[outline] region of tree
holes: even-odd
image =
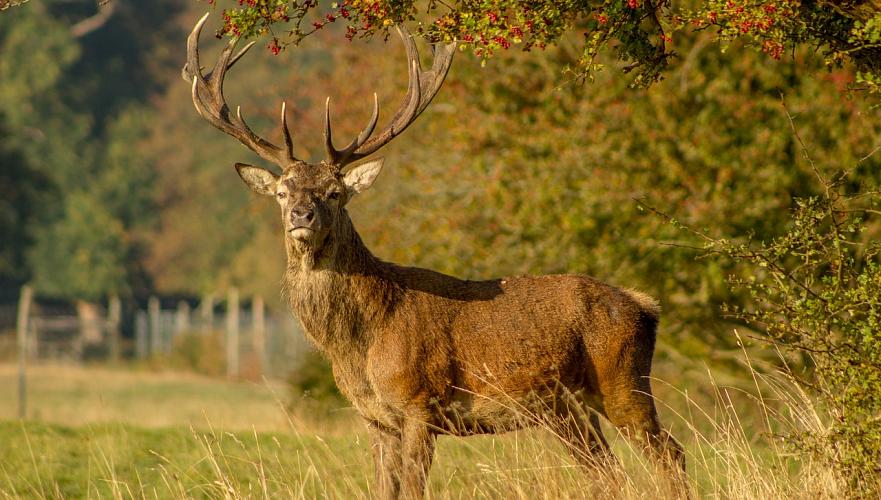
[[[8,131],[0,129],[0,238],[4,243],[0,251],[0,290],[15,292],[20,284],[24,282],[29,276],[26,259],[26,251],[33,243],[33,227],[41,217],[43,210],[51,196],[47,188],[48,180],[42,173],[30,168],[21,152],[11,148]],[[5,295],[0,300],[6,300]]]
[[[12,284],[32,279],[41,293],[65,298],[96,301],[110,294],[132,292],[132,285],[142,290],[149,284],[141,265],[143,246],[139,234],[151,222],[152,171],[130,153],[148,130],[147,108],[136,104],[159,87],[155,62],[165,62],[154,53],[169,54],[162,47],[179,28],[167,21],[179,10],[174,0],[158,0],[140,4],[137,11],[128,8],[104,9],[92,2],[33,2],[0,16],[0,71],[5,76],[0,83],[0,142],[4,175],[0,176],[0,190],[16,193],[2,208],[3,232],[15,236],[2,256],[10,261],[0,271]],[[135,30],[138,12],[154,16],[161,27],[145,32]],[[93,18],[97,11],[113,14],[114,22],[83,28],[81,22]]]
[[[457,40],[480,57],[488,57],[499,50],[518,45],[525,50],[559,44],[566,32],[577,31],[583,35],[579,57],[569,68],[579,78],[590,77],[600,66],[597,56],[609,48],[624,65],[622,71],[633,74],[632,83],[640,87],[658,81],[678,47],[673,39],[694,30],[712,30],[724,45],[739,41],[754,47],[776,59],[802,45],[819,49],[828,65],[852,64],[856,69],[856,80],[875,92],[881,90],[881,2],[874,0],[847,2],[786,0],[782,2],[755,0],[709,0],[701,2],[679,2],[643,0],[567,1],[482,0],[436,1],[347,0],[327,6],[315,0],[246,0],[224,10],[224,24],[219,33],[247,37],[268,33],[273,35],[268,47],[276,53],[288,44],[296,44],[316,30],[337,21],[346,25],[346,37],[384,35],[391,24],[418,19],[423,21],[420,31],[432,40]],[[275,29],[285,30],[286,36],[275,36]]]
[[[4,245],[11,259],[3,271],[3,280],[18,285],[32,276],[25,258],[40,232],[60,215],[58,200],[62,194],[60,187],[79,178],[73,171],[78,167],[92,163],[94,149],[86,140],[89,118],[74,110],[56,90],[63,82],[64,74],[79,56],[79,49],[59,23],[45,15],[44,6],[35,3],[12,11],[0,18],[0,50],[5,55],[0,61],[0,71],[4,76],[0,83],[0,137],[3,152],[2,165],[4,174],[0,180],[0,190],[15,194],[5,198],[7,227]]]
[[[822,430],[786,431],[789,445],[817,458],[847,482],[849,496],[877,496],[881,491],[881,479],[878,474],[881,461],[881,343],[881,246],[877,237],[880,198],[877,189],[861,191],[866,188],[848,175],[855,169],[817,163],[802,140],[792,117],[788,114],[803,157],[816,178],[817,195],[795,199],[788,223],[780,225],[775,234],[759,240],[735,234],[730,237],[716,237],[705,231],[684,227],[667,216],[663,217],[693,237],[708,258],[727,261],[733,268],[727,280],[732,289],[750,297],[739,304],[727,304],[722,308],[725,314],[743,321],[765,334],[761,340],[790,355],[796,354],[809,361],[807,378],[802,371],[804,366],[784,363],[781,368],[795,382],[816,396],[828,418]]]

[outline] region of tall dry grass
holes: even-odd
[[[676,414],[679,439],[687,444],[688,488],[693,498],[772,499],[811,498],[843,498],[843,481],[822,465],[797,455],[779,437],[783,432],[824,432],[823,420],[807,394],[783,374],[760,374],[752,370],[756,389],[747,399],[763,417],[760,429],[746,426],[730,389],[712,385],[716,404],[709,408],[699,405],[684,391],[678,393],[678,401],[658,402]],[[522,499],[597,498],[643,499],[675,497],[669,479],[627,440],[619,436],[612,440],[614,451],[622,459],[619,467],[588,472],[574,461],[548,428],[537,428],[500,437],[442,438],[430,479],[430,498],[515,498]],[[368,454],[344,452],[319,439],[312,439],[300,429],[293,434],[310,443],[292,456],[279,447],[264,449],[253,444],[258,440],[236,441],[234,436],[215,433],[195,433],[211,472],[192,479],[201,486],[199,491],[210,497],[243,498],[284,496],[294,498],[369,498],[372,476]],[[164,483],[173,498],[189,498],[191,493],[179,478],[187,471],[169,463],[163,470]],[[245,481],[239,470],[244,464],[251,472]],[[236,442],[231,449],[218,445],[224,439]],[[358,445],[366,450],[368,445],[361,435]]]
[[[86,477],[80,479],[88,496],[120,498],[370,498],[373,478],[369,447],[363,428],[350,418],[339,419],[333,432],[318,433],[308,417],[289,417],[285,433],[230,432],[212,427],[210,422],[165,441],[180,443],[186,449],[145,439],[146,445],[150,465],[133,465],[131,451],[120,446],[127,439],[125,429],[113,437],[85,433]],[[772,499],[844,497],[844,482],[828,468],[791,448],[781,436],[794,432],[824,433],[824,416],[798,384],[783,372],[755,368],[744,350],[743,359],[752,384],[737,389],[717,383],[713,372],[706,370],[704,383],[691,384],[708,388],[699,398],[662,380],[654,380],[659,407],[677,439],[686,447],[688,467],[687,487],[692,498]],[[576,463],[550,429],[540,427],[505,435],[462,438],[440,437],[428,491],[431,498],[616,498],[668,498],[674,496],[670,481],[628,441],[606,425],[604,429],[621,464],[590,472]],[[41,461],[51,442],[36,445],[28,442],[31,463],[18,464],[34,471],[28,483],[14,482],[12,466],[0,467],[0,496],[51,498],[78,496],[42,466]]]

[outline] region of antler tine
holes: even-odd
[[[283,100],[281,108],[281,122],[284,139],[287,152],[289,159],[294,160],[293,151],[293,144],[287,122],[286,117],[286,104]]]
[[[222,85],[228,66],[229,61],[233,51],[238,42],[238,37],[234,37],[226,44],[221,52],[215,65],[211,72],[207,76],[206,80],[211,83],[213,93],[217,96],[222,96]]]
[[[378,103],[378,97],[377,93],[374,93],[374,103],[373,112],[370,120],[365,128],[359,134],[357,138],[357,142],[358,146],[356,148],[363,144],[372,134],[378,121],[379,112]]]
[[[368,123],[350,144],[341,150],[337,150],[333,144],[332,137],[330,113],[330,97],[326,99],[325,120],[325,148],[328,156],[327,163],[331,165],[339,165],[340,167],[346,164],[349,156],[368,139],[373,132],[378,121],[379,112],[378,103],[378,96],[374,92],[374,105],[372,115]]]
[[[182,77],[185,81],[189,82],[196,78],[204,83],[204,78],[201,73],[201,68],[199,62],[198,40],[202,29],[210,13],[206,13],[199,20],[194,27],[187,39],[187,60],[182,70]]]
[[[194,74],[190,68],[198,64],[199,57],[198,50],[198,38],[202,28],[199,24],[203,24],[209,14],[207,14],[201,19],[188,38],[188,59],[182,68],[181,75],[183,80],[189,83],[192,81]],[[252,48],[256,42],[252,41],[240,50],[237,54],[227,61],[224,71],[228,70],[234,66],[236,62]],[[238,38],[234,38],[229,42],[229,46],[233,47],[238,43]],[[202,77],[203,80],[210,78],[213,74],[217,72],[217,65],[207,77]],[[194,55],[195,61],[190,60],[190,54]],[[201,66],[198,73],[201,77]],[[194,33],[196,33],[196,37],[192,38]],[[190,46],[191,42],[195,45]]]
[[[330,114],[330,98],[329,95],[326,99],[325,108],[325,125],[324,132],[325,148],[327,155],[327,164],[336,164],[339,159],[339,151],[333,146],[332,135],[332,130]]]
[[[419,108],[422,87],[421,80],[422,78],[420,65],[417,54],[415,59],[411,61],[410,65],[408,94],[409,100],[405,98],[406,106],[401,109],[392,120],[392,124],[389,130],[393,133],[399,132],[396,126],[400,126],[401,131],[412,122]]]
[[[374,153],[402,132],[422,113],[438,92],[449,70],[456,45],[455,43],[446,44],[432,50],[434,58],[431,70],[425,72],[421,68],[417,47],[412,36],[403,25],[395,27],[404,44],[407,55],[409,80],[407,92],[400,107],[386,128],[376,137],[370,138],[378,115],[378,108],[375,104],[374,114],[370,123],[348,147],[341,151],[334,149],[330,137],[329,107],[326,111],[326,145],[328,149],[328,161],[340,168],[352,162]]]
[[[223,90],[222,87],[226,73],[256,42],[250,42],[231,59],[232,54],[239,40],[239,37],[233,37],[227,44],[221,53],[215,66],[212,70],[205,78],[212,83],[212,90],[215,96],[222,98],[218,104],[223,104],[222,94]]]
[[[421,114],[439,90],[443,83],[451,65],[453,56],[455,53],[456,43],[443,46],[439,49],[432,45],[433,62],[431,70],[423,74],[424,80],[420,82],[423,89],[427,89],[427,95],[432,96],[422,101],[418,113]]]
[[[203,76],[199,60],[199,37],[209,14],[207,12],[195,25],[187,40],[187,61],[182,70],[182,77],[192,83],[192,99],[197,112],[212,125],[235,138],[262,158],[283,167],[291,161],[297,161],[292,154],[292,144],[284,113],[282,119],[286,149],[281,148],[256,135],[244,121],[239,108],[233,118],[223,96],[223,84],[226,73],[255,43],[251,42],[234,56],[232,55],[238,41],[237,37],[233,39],[224,47],[210,74]]]
[[[251,41],[244,47],[234,56],[232,58],[226,67],[228,71],[233,65],[253,47],[256,43],[256,41]],[[236,41],[237,43],[237,38]]]

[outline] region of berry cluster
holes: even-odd
[[[767,1],[745,0],[712,0],[704,4],[704,8],[691,16],[691,23],[698,26],[715,26],[722,40],[744,39],[775,59],[780,59],[784,53],[786,40],[793,36],[794,24],[802,4],[799,0]]]
[[[428,30],[429,37],[436,40],[457,40],[467,47],[472,47],[474,54],[480,57],[489,57],[498,49],[504,50],[518,44],[525,50],[529,50],[533,47],[543,48],[560,34],[570,22],[566,14],[554,6],[552,2],[537,2],[525,4],[508,1],[490,1],[471,10],[454,11],[438,17]]]
[[[288,22],[299,18],[309,10],[317,5],[317,0],[307,0],[296,2],[291,2],[287,0],[237,0],[239,7],[222,10],[223,25],[216,34],[219,39],[224,35],[245,38],[271,33],[273,24]],[[267,46],[274,54],[278,54],[284,46],[280,40],[274,35]],[[216,5],[216,0],[205,0],[211,5]]]

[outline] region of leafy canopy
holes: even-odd
[[[218,35],[250,37],[267,33],[272,36],[268,47],[275,53],[333,22],[346,24],[346,38],[387,35],[388,26],[406,21],[420,20],[420,33],[432,40],[458,41],[478,57],[490,57],[497,51],[517,46],[525,50],[560,44],[564,33],[575,30],[583,34],[579,60],[569,69],[578,78],[589,78],[601,65],[596,58],[608,48],[623,64],[622,71],[633,74],[632,85],[645,86],[658,80],[676,52],[674,37],[691,30],[712,30],[724,46],[740,41],[776,59],[804,44],[819,49],[828,66],[851,64],[857,69],[856,80],[869,90],[878,91],[881,82],[881,1],[847,2],[823,2],[740,0],[711,0],[700,2],[679,2],[643,0],[537,0],[429,0],[422,2],[411,0],[346,0],[328,5],[314,0],[240,0],[223,11],[224,24]]]

